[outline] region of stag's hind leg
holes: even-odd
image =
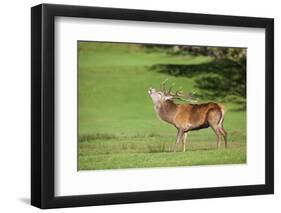
[[[227,131],[223,128],[225,127],[219,126],[221,127],[218,127],[220,132],[224,139],[225,144],[225,148],[227,148]]]
[[[220,132],[224,139],[225,144],[225,148],[227,148],[227,132],[224,128],[223,126],[224,118],[224,110],[221,106],[221,117],[219,123],[219,127],[218,127]]]
[[[208,115],[208,119],[207,119],[210,126],[211,126],[217,137],[217,148],[221,147],[220,146],[220,136],[223,136],[221,128],[219,124],[219,123],[221,119],[221,111],[218,109],[213,109],[209,111]]]
[[[220,138],[221,134],[221,131],[220,133],[219,128],[217,125],[213,125],[211,126],[217,137],[217,149],[219,149],[221,141],[221,136]]]

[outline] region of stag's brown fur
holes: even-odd
[[[205,128],[211,127],[214,131],[217,136],[217,148],[220,144],[220,136],[224,136],[225,146],[227,148],[227,137],[226,139],[227,133],[223,126],[224,113],[224,109],[223,105],[211,102],[202,104],[176,104],[171,100],[167,100],[157,104],[155,107],[156,112],[161,119],[175,126],[178,130],[177,139],[175,147],[175,150],[180,141],[183,143],[185,152],[185,142],[188,131],[199,130]]]

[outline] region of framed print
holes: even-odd
[[[244,17],[142,10],[44,4],[31,8],[31,111],[32,134],[31,141],[31,204],[40,208],[53,208],[191,199],[267,194],[274,193],[274,20],[269,18]]]

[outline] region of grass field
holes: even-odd
[[[206,56],[178,55],[170,55],[160,51],[152,51],[148,52],[139,45],[129,45],[109,43],[79,42],[79,68],[78,72],[79,80],[79,133],[78,170],[129,168],[158,167],[224,164],[233,164],[246,163],[246,111],[239,110],[240,106],[234,103],[224,103],[227,110],[224,125],[228,132],[229,137],[229,148],[225,150],[222,143],[221,149],[216,150],[216,136],[210,128],[189,133],[187,151],[184,153],[180,151],[175,153],[171,151],[176,138],[176,129],[172,126],[159,120],[154,111],[152,102],[147,92],[149,87],[158,87],[164,79],[169,78],[169,82],[175,82],[177,86],[182,86],[185,91],[198,91],[194,86],[194,77],[174,76],[151,69],[154,65],[165,64],[193,65],[210,62],[214,59]]]

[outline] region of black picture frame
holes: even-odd
[[[270,18],[264,18],[233,16],[200,14],[142,10],[122,9],[95,7],[42,4],[31,8],[31,204],[37,207],[45,209],[50,208],[70,207],[114,204],[147,202],[177,200],[187,199],[210,198],[267,194],[274,194],[274,20]],[[54,24],[55,18],[60,16],[68,17],[92,18],[154,22],[209,25],[247,27],[252,28],[261,28],[265,29],[266,38],[265,59],[265,90],[266,95],[265,126],[265,184],[258,185],[230,186],[208,188],[188,189],[136,192],[104,194],[61,196],[57,197],[54,195],[55,183],[54,157],[55,143],[54,137],[55,133],[55,113],[54,56]]]

